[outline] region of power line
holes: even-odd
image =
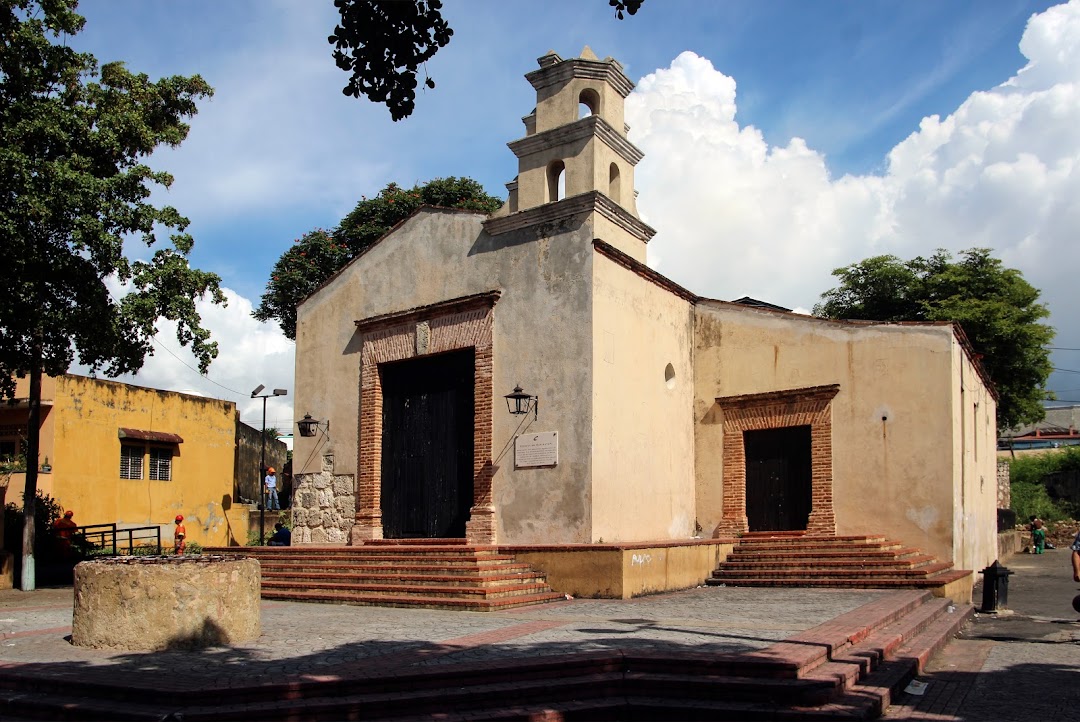
[[[1080,348],[1056,347],[1044,347],[1049,350],[1068,351],[1080,351]]]
[[[1064,369],[1056,367],[1052,367],[1052,370],[1058,372],[1073,373],[1080,374],[1080,370],[1076,370]]]
[[[196,373],[203,379],[210,382],[219,387],[239,396],[248,396],[248,394],[230,388],[213,380],[207,375],[192,367],[168,348],[157,339],[155,334],[151,338],[158,347],[164,350],[183,365]]]

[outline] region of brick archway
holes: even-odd
[[[493,544],[496,540],[495,516],[492,495],[493,463],[491,459],[492,427],[492,347],[493,311],[500,295],[498,290],[400,312],[357,321],[356,326],[362,342],[358,428],[358,488],[357,507],[350,537],[351,544],[360,545],[367,540],[383,538],[381,491],[383,394],[378,368],[379,364],[469,348],[474,348],[474,431],[473,502],[465,535],[471,544]]]
[[[811,535],[832,535],[836,533],[833,499],[831,402],[840,389],[838,384],[824,386],[715,398],[723,412],[722,489],[723,507],[722,518],[714,532],[714,536],[740,535],[748,531],[746,508],[746,456],[743,432],[747,431],[799,426],[811,426],[811,509],[806,532]]]

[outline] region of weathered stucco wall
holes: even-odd
[[[997,496],[996,403],[961,344],[954,337],[952,346],[953,406],[953,453],[958,462],[954,468],[953,493],[957,501],[952,510],[952,523],[956,532],[953,538],[952,558],[958,568],[980,570],[994,561],[998,553],[996,520]]]
[[[491,236],[482,229],[482,215],[429,208],[412,217],[306,300],[298,309],[296,385],[297,412],[330,421],[329,434],[294,439],[294,472],[301,506],[308,474],[330,473],[335,479],[357,475],[360,364],[361,340],[353,321],[495,290],[503,291],[493,310],[493,403],[491,458],[494,463],[493,492],[500,543],[587,542],[590,536],[591,373],[590,285],[592,257],[592,232],[587,214]],[[514,435],[529,431],[559,431],[559,463],[555,468],[514,469]],[[540,397],[539,418],[508,415],[502,398],[517,384]],[[323,472],[326,457],[332,457],[328,472]]]
[[[954,523],[953,491],[960,499],[961,455],[957,453],[955,396],[960,384],[955,337],[950,326],[848,324],[748,308],[705,300],[697,305],[695,364],[695,400],[698,512],[706,531],[719,522],[722,509],[722,466],[723,414],[713,400],[717,397],[834,384],[841,388],[832,403],[833,496],[838,534],[887,534],[944,559],[965,563],[970,556],[956,536],[961,530]],[[980,438],[980,448],[969,448],[972,468],[992,468],[994,447]],[[971,520],[964,528],[967,534],[983,536],[982,508],[971,507]],[[992,508],[984,520],[989,540],[993,537],[995,522]],[[983,401],[980,415],[993,414],[993,404]],[[979,481],[968,473],[968,494]],[[968,383],[980,384],[972,366]],[[983,541],[969,542],[982,549]],[[991,490],[993,476],[986,476]]]
[[[189,541],[205,545],[224,545],[230,543],[230,530],[223,503],[232,504],[236,423],[236,407],[232,402],[140,387],[116,382],[67,374],[53,380],[52,404],[43,429],[42,462],[47,454],[53,471],[39,475],[39,488],[75,513],[75,521],[81,525],[115,523],[122,527],[161,526],[163,542],[170,545],[174,515],[183,513]],[[120,439],[118,433],[120,427],[177,434],[185,440],[180,445],[128,440],[124,442],[173,450],[171,481],[150,480],[144,455],[143,479],[120,479]],[[18,489],[9,489],[8,498],[21,495],[25,477],[19,474]]]
[[[692,360],[693,314],[690,303],[598,253],[594,262],[593,357],[593,541],[611,542],[690,538],[695,534],[693,394],[694,390]]]

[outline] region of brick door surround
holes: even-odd
[[[744,440],[744,431],[771,429],[807,425],[811,427],[811,508],[806,531],[808,535],[835,535],[836,527],[833,498],[831,402],[839,391],[839,384],[743,395],[715,398],[723,413],[722,486],[722,517],[714,532],[713,537],[741,535],[749,530],[746,512],[746,459]]]
[[[383,395],[378,364],[473,348],[474,360],[473,501],[465,537],[472,544],[496,544],[495,514],[492,497],[492,381],[493,355],[492,343],[494,307],[500,296],[500,291],[491,291],[395,313],[377,316],[355,322],[362,343],[358,424],[358,491],[355,518],[350,537],[350,544],[361,545],[367,540],[383,538],[381,503],[382,426]]]

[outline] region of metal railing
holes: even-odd
[[[121,556],[141,554],[161,554],[161,529],[157,526],[152,526],[118,529],[114,523],[80,526],[73,530],[75,534],[84,539],[93,555],[114,555]]]

